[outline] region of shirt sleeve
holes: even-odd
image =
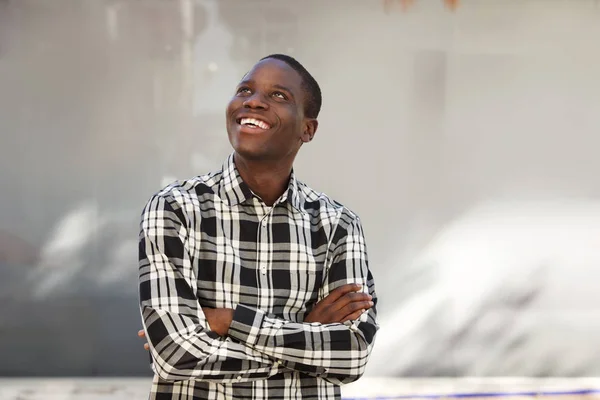
[[[143,210],[139,243],[139,295],[142,320],[150,348],[153,370],[164,381],[178,381],[196,379],[220,383],[241,382],[265,378],[278,372],[279,365],[266,355],[228,338],[223,338],[210,330],[196,296],[197,290],[196,274],[185,242],[188,235],[184,222],[185,218],[180,207],[161,196],[154,195]]]
[[[374,341],[378,327],[376,320],[377,313],[376,308],[377,300],[373,278],[368,266],[366,245],[360,220],[354,215],[342,214],[333,242],[332,260],[319,295],[319,300],[324,298],[333,290],[348,283],[359,283],[363,285],[363,289],[373,296],[374,306],[360,316],[357,320],[330,324],[289,322],[258,309],[243,305],[237,305],[228,335],[248,345],[266,355],[280,361],[285,367],[315,376],[319,376],[332,383],[343,384],[357,380],[364,372]]]

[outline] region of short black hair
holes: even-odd
[[[282,61],[289,65],[292,68],[299,74],[302,80],[302,84],[305,94],[305,102],[304,106],[305,110],[305,115],[310,118],[317,118],[321,108],[322,102],[322,97],[320,88],[317,82],[311,74],[306,70],[304,66],[291,56],[280,54],[271,54],[261,59],[260,61],[267,59],[274,59]]]

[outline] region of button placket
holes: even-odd
[[[268,245],[265,241],[267,237],[268,219],[269,211],[263,215],[263,216],[260,222],[259,230],[257,247],[261,250],[258,255],[258,260],[257,258],[259,268],[262,275],[267,275],[267,260],[264,259],[268,251]]]
[[[264,214],[260,226],[261,224],[261,234],[259,235],[261,242],[260,244],[261,248],[268,247],[268,243],[266,245],[264,241],[267,236],[268,218],[270,211]],[[262,275],[266,275],[267,271],[267,261],[261,259],[260,262],[260,271]]]

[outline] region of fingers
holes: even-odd
[[[361,309],[347,316],[340,321],[340,323],[343,323],[347,321],[354,320],[358,319],[366,310],[365,309]]]
[[[343,323],[347,321],[354,320],[358,319],[363,313],[374,306],[374,302],[372,301],[368,301],[367,303],[368,305],[358,310],[350,312],[346,317],[343,318],[338,322]],[[355,309],[358,304],[359,303],[355,303],[348,306],[347,307],[348,311],[349,310]]]
[[[368,309],[373,306],[372,300],[372,296],[367,293],[359,292],[363,286],[359,284],[347,284],[337,288],[322,300],[316,304],[310,313],[306,316],[305,321],[310,323],[314,322],[327,323],[336,323],[344,321],[349,317],[358,318],[354,315],[360,315],[359,311]]]
[[[354,303],[359,303],[365,305],[369,303],[372,298],[372,296],[366,293],[358,293],[352,292],[354,293],[348,293],[339,299],[334,303],[330,306],[333,311],[341,310],[350,305],[354,308],[350,311],[354,311],[359,307],[363,307]],[[348,315],[347,311],[344,315]]]
[[[348,293],[333,304],[325,307],[324,313],[322,317],[318,317],[317,321],[324,323],[343,322],[349,320],[358,318],[363,311],[371,308],[374,304],[371,300],[371,296],[364,293]]]
[[[144,338],[145,336],[145,331],[143,330],[139,330],[137,334],[139,336],[137,337]],[[149,350],[149,344],[147,343],[145,343],[143,347],[144,347],[145,350]]]
[[[343,296],[349,293],[355,292],[361,289],[362,286],[358,284],[347,284],[333,290],[330,294],[321,301],[322,304],[327,305],[335,303],[339,299]]]
[[[339,310],[339,312],[342,316],[346,316],[354,314],[359,311],[364,310],[371,308],[374,304],[372,301],[368,300],[364,301],[355,301],[348,304]]]

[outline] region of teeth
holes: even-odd
[[[269,124],[266,123],[260,120],[252,118],[242,118],[240,122],[242,126],[243,125],[247,125],[256,126],[264,130],[266,130],[270,128]]]

